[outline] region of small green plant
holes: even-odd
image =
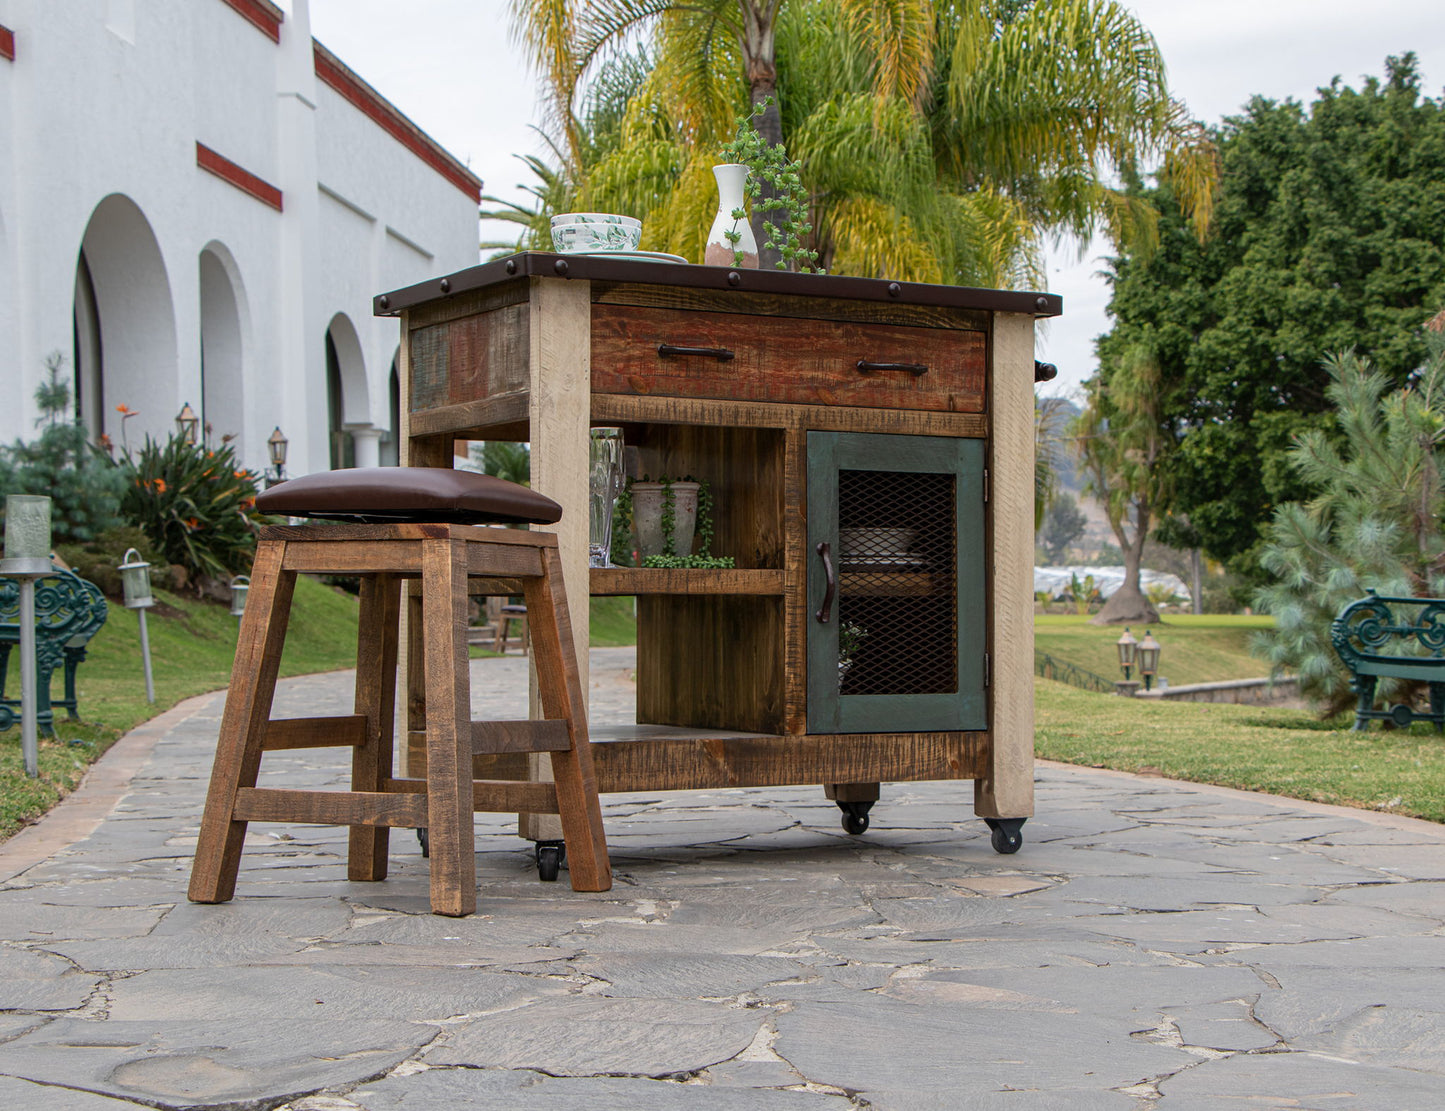
[[[632,522],[632,498],[629,480],[618,494],[613,506],[613,518],[611,559],[612,565],[620,567],[634,565]]]
[[[1081,582],[1077,574],[1071,574],[1070,592],[1076,613],[1080,615],[1087,614],[1091,606],[1101,600],[1101,594],[1093,575],[1087,573]]]
[[[85,429],[70,416],[72,391],[61,375],[65,358],[57,351],[45,359],[49,378],[36,389],[35,399],[42,415],[36,424],[42,428],[40,435],[30,443],[20,442],[0,449],[0,492],[49,496],[52,500],[52,527],[55,543],[87,543],[118,522],[117,514],[126,481],[106,455],[88,443]]]
[[[840,624],[839,631],[839,659],[841,665],[850,662],[855,654],[870,633],[866,628],[854,622],[845,621]]]
[[[736,137],[721,148],[721,155],[725,161],[746,165],[750,171],[744,188],[755,210],[763,213],[782,212],[782,222],[763,221],[766,237],[764,247],[777,250],[782,255],[775,267],[782,270],[795,269],[801,272],[817,272],[818,253],[803,247],[803,239],[813,230],[808,218],[808,193],[802,182],[799,163],[789,160],[781,144],[771,144],[758,132],[755,120],[764,114],[771,101],[770,96],[737,119]],[[733,230],[724,234],[734,248],[735,265],[743,264],[742,252],[737,250],[740,232]],[[731,214],[735,220],[747,219],[746,210],[736,208]]]
[[[713,516],[714,502],[709,481],[694,479],[690,474],[677,481],[663,475],[657,480],[663,486],[663,504],[660,522],[665,547],[662,553],[643,557],[642,566],[650,568],[675,569],[730,569],[736,566],[734,557],[713,557],[710,550],[715,531]],[[677,554],[674,541],[676,506],[672,481],[699,482],[698,507],[694,533],[698,549],[697,554]],[[619,535],[626,538],[623,542],[629,560],[632,523],[631,479],[618,498],[614,519],[614,562],[621,564],[616,557]],[[645,474],[640,481],[651,482],[650,477]]]
[[[121,506],[124,517],[142,529],[167,562],[183,567],[191,584],[199,590],[203,578],[225,578],[248,567],[255,547],[255,527],[262,520],[253,508],[257,492],[256,475],[239,467],[229,443],[214,450],[172,434],[164,445],[147,438],[139,452],[127,456],[122,465],[129,480]]]

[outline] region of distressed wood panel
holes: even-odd
[[[842,406],[783,404],[593,392],[592,399],[592,420],[594,424],[662,423],[781,429],[804,427],[815,430],[880,432],[982,438],[988,435],[989,423],[987,414],[912,411],[905,409],[876,409]]]
[[[528,306],[520,303],[411,331],[411,366],[410,402],[414,412],[525,390],[529,339]]]
[[[594,568],[590,570],[591,595],[630,596],[644,594],[691,595],[732,594],[779,595],[784,592],[784,572],[780,569],[716,569]]]
[[[985,333],[838,321],[816,321],[598,304],[592,308],[592,384],[596,391],[813,404],[900,408],[978,413],[984,410]],[[708,357],[660,357],[659,344],[732,350],[735,358],[724,362]],[[857,368],[858,361],[927,364],[928,372],[919,376],[897,371],[863,375]]]
[[[962,732],[778,737],[671,738],[629,742],[594,742],[593,751],[601,792],[608,793],[648,790],[700,790],[747,786],[791,786],[830,783],[856,784],[977,778],[984,771],[987,733]]]
[[[639,596],[638,605],[637,721],[641,722],[768,733],[781,733],[783,714],[783,624],[781,599],[744,596]]]
[[[994,319],[990,380],[995,424],[990,463],[991,595],[989,617],[989,641],[992,657],[991,718],[992,743],[987,774],[976,783],[975,810],[980,816],[1027,817],[1034,813],[1033,619],[1032,610],[1034,435],[1033,400],[1034,318],[1000,313]]]
[[[235,811],[237,820],[310,823],[333,825],[361,824],[371,826],[404,827],[427,826],[426,796],[378,792],[311,791],[262,788],[243,788],[237,791]]]
[[[472,755],[510,753],[568,751],[571,745],[566,722],[559,720],[528,720],[512,721],[491,720],[471,722]]]
[[[524,780],[476,779],[473,783],[472,807],[474,812],[506,813],[523,810],[535,813],[556,814],[558,805],[554,783],[546,782],[528,782]],[[388,790],[425,798],[426,781],[414,778],[389,780]]]
[[[622,305],[789,318],[881,323],[918,327],[986,331],[989,315],[984,311],[942,306],[892,304],[883,302],[800,297],[728,290],[716,290],[670,286],[595,281],[591,283],[594,304]]]
[[[366,717],[358,714],[345,716],[283,719],[271,719],[266,728],[263,744],[264,751],[301,749],[323,747],[354,747],[363,744],[366,738]]]
[[[423,328],[522,303],[528,299],[529,291],[526,281],[515,281],[496,286],[468,291],[414,306],[402,314],[404,332]]]

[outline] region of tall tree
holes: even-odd
[[[584,76],[607,67],[610,50],[639,32],[650,36],[657,64],[631,104],[618,151],[586,170],[582,195],[642,216],[649,245],[697,257],[713,206],[711,167],[741,108],[775,93],[763,131],[800,159],[813,201],[814,247],[830,271],[908,279],[1000,285],[1036,278],[1039,249],[1046,233],[1106,228],[1117,243],[1148,241],[1157,218],[1148,203],[1109,186],[1115,175],[1136,176],[1149,162],[1161,165],[1193,222],[1207,224],[1215,180],[1213,147],[1168,93],[1161,57],[1151,36],[1126,9],[1111,0],[913,0],[883,5],[854,0],[514,0],[515,26],[545,78],[554,127],[568,138],[572,173],[583,174],[575,107]]]
[[[1089,400],[1076,425],[1078,446],[1086,477],[1085,491],[1101,501],[1122,553],[1125,580],[1091,621],[1092,625],[1158,620],[1158,613],[1141,587],[1142,553],[1159,508],[1167,503],[1167,476],[1163,463],[1172,442],[1160,419],[1164,406],[1159,365],[1147,348],[1139,346],[1100,370],[1086,385]]]
[[[1329,642],[1329,623],[1342,607],[1371,588],[1385,595],[1439,597],[1445,589],[1445,540],[1440,527],[1445,500],[1445,335],[1425,333],[1429,357],[1406,384],[1392,389],[1392,380],[1365,358],[1351,353],[1325,360],[1334,436],[1319,428],[1299,436],[1287,459],[1314,493],[1310,500],[1283,504],[1273,514],[1261,561],[1276,580],[1258,592],[1256,604],[1276,617],[1276,628],[1262,639],[1265,652],[1276,670],[1299,674],[1303,692],[1336,712],[1351,703],[1348,677]],[[1384,680],[1382,697],[1399,697]]]
[[[1165,453],[1172,497],[1159,536],[1175,547],[1197,547],[1258,583],[1269,575],[1260,565],[1261,543],[1277,505],[1307,499],[1310,490],[1287,460],[1296,435],[1314,428],[1339,434],[1330,411],[1325,354],[1355,348],[1370,351],[1377,371],[1396,384],[1420,365],[1424,349],[1418,325],[1445,302],[1445,102],[1420,96],[1421,79],[1412,54],[1386,60],[1384,80],[1370,78],[1358,91],[1334,80],[1307,107],[1257,98],[1217,132],[1224,174],[1210,237],[1201,244],[1175,212],[1169,183],[1140,191],[1162,213],[1158,249],[1148,256],[1127,251],[1111,263],[1113,329],[1098,344],[1102,364],[1143,345],[1160,365],[1166,406],[1163,424],[1178,448]]]

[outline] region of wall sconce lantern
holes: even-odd
[[[187,402],[175,419],[178,434],[187,444],[196,445],[198,438],[199,418]]]
[[[277,426],[267,441],[269,456],[275,474],[268,477],[268,486],[284,481],[284,467],[287,457],[289,441]]]
[[[239,618],[243,616],[249,587],[249,577],[243,575],[233,577],[230,583],[232,593],[230,614]]]
[[[1131,680],[1131,670],[1135,663],[1138,644],[1127,626],[1122,635],[1116,643],[1120,666],[1126,681]]]
[[[1144,638],[1138,645],[1137,654],[1139,668],[1144,681],[1146,691],[1151,689],[1154,678],[1157,674],[1159,661],[1161,653],[1161,646],[1147,629]]]
[[[147,702],[153,703],[155,699],[152,668],[145,609],[154,605],[150,582],[149,569],[151,565],[141,559],[136,549],[128,549],[124,556],[124,561],[118,568],[121,574],[125,608],[138,610],[139,636],[142,652]]]

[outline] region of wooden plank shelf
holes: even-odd
[[[748,786],[786,786],[819,783],[858,783],[975,778],[985,773],[988,734],[980,732],[925,732],[788,736],[650,725],[592,729],[592,749],[600,792],[613,793],[647,790],[703,790]]]
[[[784,573],[782,569],[673,569],[619,568],[590,568],[590,594],[599,595],[782,595],[784,591]]]

